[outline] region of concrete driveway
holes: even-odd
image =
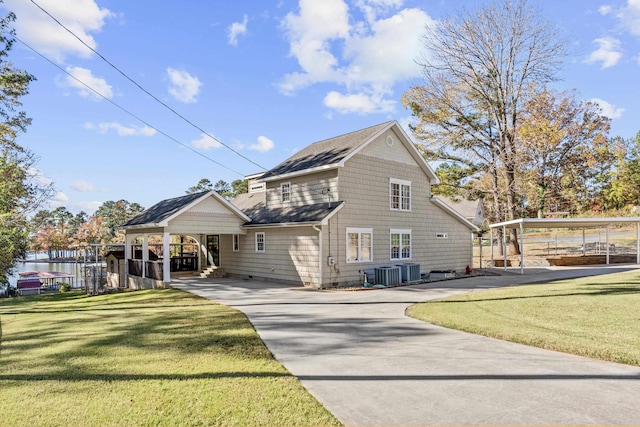
[[[345,425],[373,426],[388,425],[640,425],[640,368],[588,359],[534,348],[438,327],[409,318],[404,315],[406,307],[414,303],[455,294],[508,285],[630,270],[640,266],[616,266],[580,269],[528,270],[526,276],[479,277],[390,289],[358,292],[324,292],[260,282],[226,279],[178,279],[171,285],[238,309],[246,314],[272,353],[330,411]]]

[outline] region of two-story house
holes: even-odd
[[[320,287],[362,283],[366,272],[371,283],[375,268],[409,264],[423,272],[439,269],[464,269],[472,260],[471,232],[477,228],[442,201],[431,197],[431,185],[438,181],[435,174],[397,122],[391,121],[309,145],[267,172],[249,176],[249,192],[228,202],[214,192],[189,195],[160,202],[123,225],[127,238],[128,257],[133,268],[129,267],[129,284],[134,287],[156,286],[170,281],[171,271],[191,268],[199,270],[208,266],[217,267],[232,275]],[[162,234],[162,259],[171,259],[171,263],[130,259],[134,246],[143,249],[137,253],[146,254],[151,234]],[[171,235],[182,235],[180,246],[171,250]],[[185,238],[194,250],[185,251]]]

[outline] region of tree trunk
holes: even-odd
[[[537,217],[539,218],[543,218],[544,216],[544,212],[546,200],[546,185],[542,182],[541,181],[538,185],[538,206]]]
[[[515,180],[515,173],[514,168],[511,164],[506,170],[507,186],[507,213],[508,220],[516,219],[516,203]],[[520,250],[516,228],[510,231],[509,245],[512,247],[514,255],[520,255]]]

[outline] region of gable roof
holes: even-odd
[[[221,196],[215,191],[207,191],[164,200],[154,205],[131,219],[121,226],[121,228],[133,228],[154,226],[159,227],[167,225],[169,221],[177,216],[208,197],[213,197],[234,213],[246,221],[250,220],[245,214]]]
[[[443,196],[434,196],[434,199],[439,199],[453,209],[465,217],[471,222],[477,225],[482,225],[485,219],[482,215],[484,214],[484,205],[482,199],[470,200],[463,198],[456,200]]]
[[[270,181],[334,168],[343,167],[345,162],[352,157],[387,130],[394,128],[401,142],[428,176],[432,183],[439,182],[434,172],[417,150],[411,140],[396,121],[390,121],[363,129],[314,143],[304,148],[262,175],[257,181]]]
[[[436,197],[432,197],[431,200],[433,204],[434,204],[446,212],[473,231],[480,231],[479,227],[474,224],[468,220],[459,212],[447,204],[442,200]]]

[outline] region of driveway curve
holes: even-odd
[[[527,270],[527,275],[485,276],[373,291],[353,292],[316,291],[270,283],[229,279],[174,279],[172,286],[239,309],[246,314],[263,340],[274,355],[316,398],[344,424],[357,426],[408,425],[640,425],[640,368],[589,359],[497,340],[431,325],[405,316],[405,310],[411,304],[441,297],[495,287],[630,270],[640,266],[617,266],[582,269]]]

